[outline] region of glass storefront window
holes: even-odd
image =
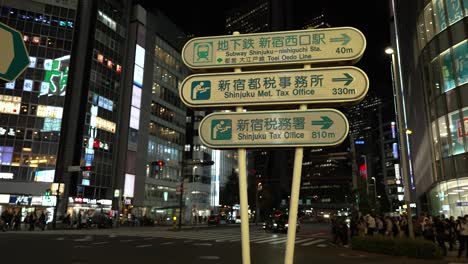
[[[451,89],[455,88],[455,79],[454,81],[452,62],[451,56],[450,49],[441,54],[442,70],[443,77],[444,81],[444,92],[445,92]]]
[[[444,7],[443,0],[433,0],[432,3],[433,3],[434,11],[435,23],[436,29],[436,33],[438,33],[444,30],[447,26],[445,12]]]
[[[465,151],[468,152],[468,113],[468,107],[466,107],[462,109],[463,122],[460,121],[460,125],[458,126],[460,130],[458,132],[459,135],[463,135],[463,137],[465,140]]]
[[[421,13],[418,18],[417,30],[418,32],[418,40],[420,49],[423,49],[427,42],[426,35],[425,20],[424,20],[425,18],[423,13]]]
[[[458,83],[459,86],[468,82],[468,43],[466,40],[458,44],[453,47],[453,53],[456,71],[456,76]]]
[[[447,11],[448,15],[449,25],[451,25],[458,21],[462,19],[463,15],[463,12],[460,0],[446,0]]]
[[[459,111],[457,110],[452,112],[448,114],[449,120],[449,126],[451,135],[452,143],[452,154],[455,155],[460,154],[465,152],[464,148],[463,137],[464,137],[463,133],[458,133],[463,130],[462,124],[460,118]]]
[[[436,160],[439,160],[440,158],[440,153],[438,149],[439,149],[439,143],[437,135],[438,135],[436,124],[436,122],[433,122],[432,125],[432,130],[434,146],[436,156]]]
[[[441,147],[442,153],[442,157],[444,157],[444,158],[449,156],[449,139],[448,135],[446,122],[445,120],[445,116],[443,116],[438,119],[439,132]]]
[[[431,202],[431,215],[443,214],[447,217],[452,216],[456,217],[461,216],[468,214],[468,178],[460,178],[459,179],[441,182],[431,189],[429,193],[429,198]]]
[[[430,70],[432,78],[432,86],[434,93],[434,95],[438,95],[441,94],[441,78],[440,65],[438,57],[431,62],[430,66]]]
[[[433,19],[432,4],[430,3],[425,7],[424,12],[424,21],[426,30],[427,40],[429,40],[433,38],[434,34],[434,24]]]

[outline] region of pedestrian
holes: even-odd
[[[445,226],[444,223],[440,217],[435,217],[434,221],[435,236],[437,243],[441,249],[442,253],[443,256],[447,256],[447,249],[445,243],[445,242],[447,239],[448,231]]]
[[[458,258],[460,258],[464,250],[466,253],[466,257],[468,257],[468,215],[465,215],[461,220],[457,227],[457,231],[459,232],[459,244],[460,242],[458,253]]]
[[[21,215],[19,211],[15,213],[13,220],[13,228],[16,232],[17,231],[21,229],[20,225],[21,227]]]
[[[77,221],[77,229],[79,230],[81,229],[81,225],[82,217],[81,210],[78,214]]]
[[[36,218],[35,219],[34,213],[30,213],[29,218],[28,216],[29,229],[27,230],[31,231],[34,231]]]
[[[368,214],[366,215],[367,229],[367,235],[372,236],[373,236],[376,229],[376,223],[375,219],[372,215]]]
[[[385,235],[388,236],[392,237],[393,235],[393,230],[392,232],[393,224],[391,218],[387,216],[385,219],[385,226],[386,228]]]
[[[384,223],[380,217],[378,216],[375,217],[375,218],[377,229],[378,234],[383,235],[385,234]]]
[[[358,235],[361,236],[361,237],[366,235],[367,233],[367,224],[363,217],[362,216],[358,223],[357,227],[358,231]]]
[[[44,231],[46,226],[46,217],[44,213],[44,212],[43,210],[39,218],[39,227],[40,227],[42,231]]]

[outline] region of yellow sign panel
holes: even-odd
[[[204,145],[210,148],[217,149],[242,148],[277,147],[297,147],[320,146],[330,146],[339,144],[344,141],[347,136],[349,128],[348,122],[345,116],[340,112],[334,109],[312,109],[310,110],[268,111],[246,112],[221,112],[213,113],[205,117],[200,124],[199,130],[200,138]]]
[[[186,43],[182,52],[182,59],[187,66],[194,69],[209,68],[227,68],[290,64],[301,64],[335,62],[342,62],[350,64],[356,63],[363,55],[366,45],[366,40],[361,31],[351,27],[336,27],[338,28],[316,29],[249,34],[194,38]]]
[[[186,78],[180,87],[180,97],[185,104],[191,107],[212,107],[276,105],[318,103],[323,104],[353,102],[363,99],[367,93],[369,85],[368,78],[364,72],[358,68],[350,66],[337,67],[306,69],[263,71],[236,73],[220,73],[192,75]]]

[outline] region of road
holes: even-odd
[[[160,263],[215,264],[242,264],[241,258],[240,227],[221,227],[188,229],[180,231],[170,231],[165,228],[144,228],[128,228],[97,230],[68,230],[27,232],[27,231],[0,233],[0,247],[6,256],[11,255],[15,263],[69,263],[73,264],[98,263]],[[306,235],[299,233],[296,240],[295,263],[377,263],[381,264],[390,263],[448,263],[444,261],[423,261],[364,253],[332,245],[319,228],[316,232],[312,231]],[[283,264],[286,236],[282,234],[265,233],[259,227],[251,226],[251,258],[253,264]]]

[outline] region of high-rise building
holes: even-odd
[[[123,114],[121,121],[120,133],[126,142],[122,144],[119,158],[122,162],[118,166],[117,170],[119,183],[115,186],[122,188],[121,199],[119,204],[126,216],[133,215],[140,217],[146,216],[151,219],[165,220],[178,215],[177,211],[180,203],[177,190],[182,181],[183,161],[184,148],[186,136],[186,109],[179,98],[178,93],[178,88],[183,80],[188,74],[188,70],[183,64],[180,53],[185,35],[171,20],[158,10],[151,8],[146,9],[142,6],[134,5],[132,11],[127,42],[128,47],[126,61],[127,66],[125,86],[122,104]]]
[[[392,45],[395,52],[392,61],[396,68],[394,81],[396,89],[402,89],[406,111],[402,113],[405,129],[411,130],[412,134],[406,134],[410,146],[409,150],[412,199],[416,201],[418,211],[427,211],[433,215],[442,214],[450,217],[468,214],[468,121],[468,63],[467,56],[468,52],[467,29],[468,3],[465,1],[451,0],[420,1],[389,1],[395,7],[391,15]]]
[[[99,208],[105,211],[111,209],[115,176],[116,153],[119,144],[117,136],[125,44],[129,8],[118,1],[2,1],[1,21],[21,31],[30,56],[30,67],[14,82],[0,85],[0,92],[4,106],[1,116],[0,126],[9,132],[2,135],[1,168],[2,181],[0,193],[4,194],[2,203],[14,210],[21,210],[24,214],[35,206],[43,206],[51,219],[56,204],[55,189],[48,195],[52,182],[60,183],[59,189],[63,189],[58,209],[61,214]],[[76,171],[79,166],[86,169]]]

